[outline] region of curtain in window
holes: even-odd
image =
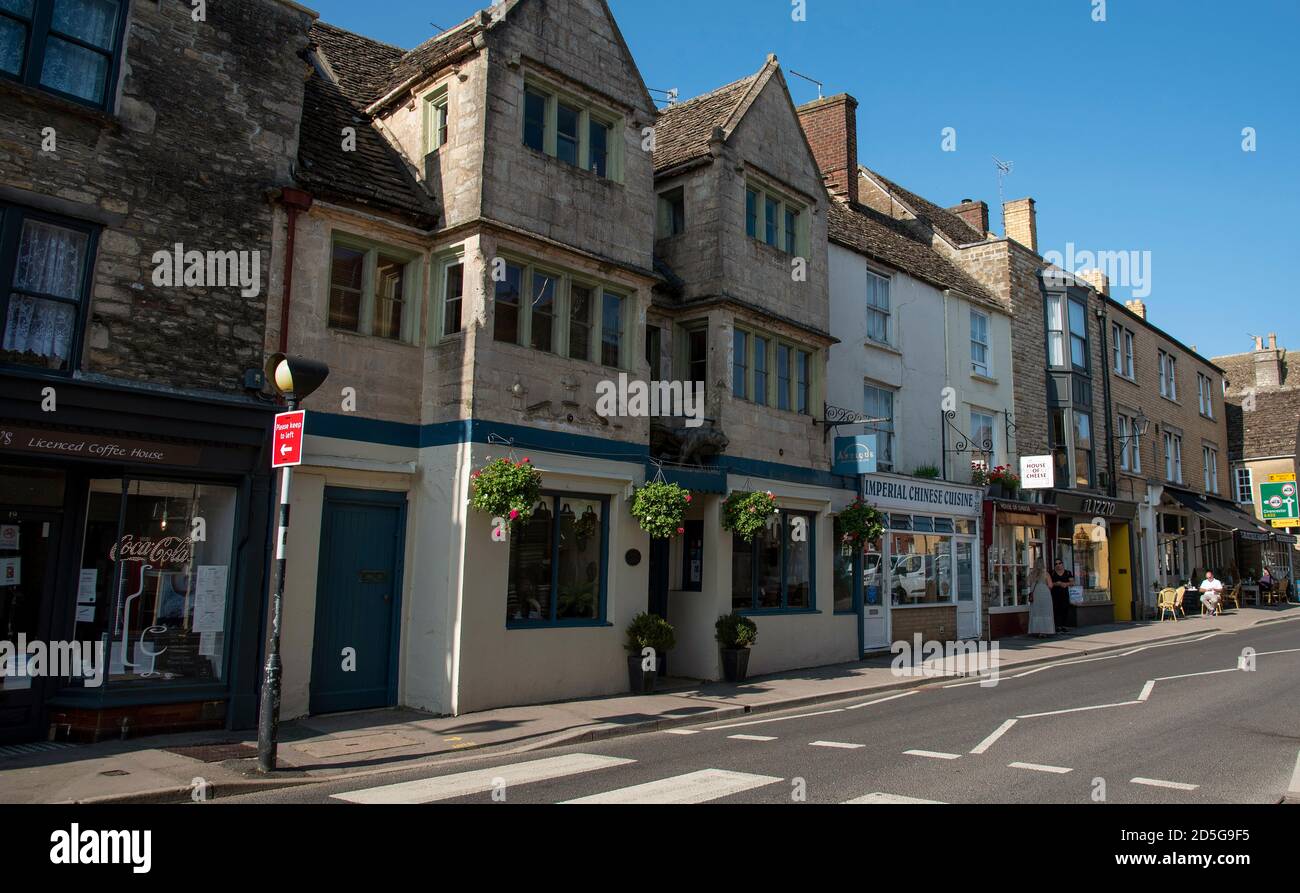
[[[73,300],[79,300],[88,237],[83,233],[38,220],[27,220],[21,235],[13,287],[18,290]],[[11,293],[3,340],[3,350],[55,360],[60,366],[68,360],[78,310],[75,304],[44,299],[31,294]]]
[[[118,10],[117,0],[55,0],[51,32],[46,44],[41,83],[56,90],[97,102],[102,100],[111,57],[63,39],[58,35],[65,34],[110,52],[113,46]]]

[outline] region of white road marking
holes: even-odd
[[[1013,718],[1007,720],[1003,723],[992,733],[977,745],[974,749],[969,752],[972,754],[983,754],[1004,734],[1019,721]]]
[[[706,730],[722,730],[781,721],[785,721],[843,712],[844,708],[834,708],[834,709],[790,716],[775,717],[728,724],[706,726]]]
[[[780,777],[758,775],[715,769],[706,769],[664,779],[565,801],[571,804],[681,804],[702,803],[782,781]]]
[[[370,804],[415,804],[435,802],[492,790],[497,787],[518,785],[575,775],[637,762],[631,759],[580,753],[463,772],[432,778],[399,783],[331,795],[333,799]]]
[[[1013,762],[1007,765],[1010,768],[1014,768],[1051,773],[1058,774],[1064,774],[1074,771],[1070,768],[1020,762]]]
[[[960,759],[960,754],[945,753],[926,750],[913,749],[904,751],[905,754],[930,758],[948,760]]]
[[[1058,715],[1079,712],[1083,712],[1100,709],[1137,704],[1143,702],[1136,700],[1129,701],[1065,709],[1031,714],[1019,715],[1018,718],[1022,719]]]
[[[1282,654],[1300,652],[1300,647],[1295,649],[1288,649],[1264,652],[1257,652],[1255,657],[1264,656]]]
[[[846,749],[857,749],[864,748],[865,744],[825,741],[813,741],[809,746],[833,748]]]
[[[728,736],[729,739],[746,741],[763,742],[777,740],[775,736],[765,736],[742,734],[737,734]]]
[[[664,732],[669,734],[682,735],[691,735],[698,734],[700,730],[692,729],[665,729]]]
[[[1157,680],[1148,680],[1145,684],[1137,699],[1139,701],[1144,702],[1148,699],[1154,688]]]
[[[1130,779],[1131,783],[1156,787],[1190,791],[1195,790],[1200,786],[1192,784],[1176,782],[1140,777],[1135,777]]]
[[[930,800],[880,792],[875,792],[870,794],[850,800],[844,801],[845,805],[876,804],[943,804],[943,801]]]
[[[849,710],[853,710],[897,699],[914,695],[920,692],[912,690],[865,702],[852,705],[842,709]]]
[[[1230,668],[1225,669],[1184,674],[1162,677],[1157,677],[1156,681],[1165,681],[1226,673],[1234,673],[1239,671],[1235,666]]]

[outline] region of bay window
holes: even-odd
[[[88,224],[47,215],[12,206],[0,206],[0,317],[3,321],[3,336],[0,342],[0,364],[32,367],[46,371],[69,373],[76,367],[83,337],[84,316],[88,300],[98,229]]]
[[[1046,316],[1048,363],[1052,368],[1073,368],[1083,372],[1089,372],[1089,346],[1085,303],[1061,293],[1048,293],[1045,304]],[[1067,344],[1069,353],[1067,366]]]
[[[812,353],[791,343],[781,341],[774,337],[744,330],[738,327],[733,330],[733,396],[766,406],[771,405],[780,410],[808,414],[811,391]]]
[[[328,326],[333,329],[412,343],[417,341],[420,321],[420,259],[416,253],[372,243],[348,235],[334,234],[332,246],[328,317]]]
[[[446,337],[463,331],[464,271],[463,260],[459,257],[443,261],[441,268],[442,305],[441,326],[438,337]]]
[[[801,254],[806,240],[804,207],[758,185],[750,185],[746,187],[745,206],[746,233],[750,237],[792,256]]]
[[[537,266],[521,260],[504,259],[494,283],[494,340],[530,347],[543,352],[618,368],[626,368],[632,359],[627,350],[628,296],[578,276]]]
[[[529,79],[524,91],[522,140],[525,146],[605,179],[621,180],[620,141],[615,138],[618,129],[616,116],[577,97],[562,95],[555,89]]]
[[[1092,417],[1090,413],[1075,410],[1073,414],[1074,426],[1074,465],[1076,487],[1089,488],[1093,486],[1094,476],[1094,459],[1092,425]]]

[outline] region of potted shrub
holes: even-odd
[[[991,487],[997,487],[1003,496],[1009,499],[1013,499],[1017,497],[1020,484],[1020,477],[1007,465],[1002,465],[994,468],[988,477]]]
[[[652,481],[637,489],[629,507],[642,530],[648,533],[652,539],[668,539],[685,532],[684,515],[693,498],[689,492],[678,484],[659,481]]]
[[[777,506],[774,494],[770,491],[732,491],[722,506],[722,527],[748,543],[766,526],[771,515],[777,512]]]
[[[492,517],[508,518],[511,522],[528,520],[540,499],[542,482],[541,474],[526,456],[522,461],[516,462],[502,457],[471,474],[473,488],[470,501],[472,507]]]
[[[656,615],[643,611],[634,617],[627,628],[625,648],[628,652],[628,666],[630,690],[633,694],[654,693],[660,658],[675,646],[675,631],[671,624]],[[648,647],[654,649],[654,669],[645,670],[643,650]]]
[[[753,620],[738,613],[733,612],[719,617],[715,624],[715,637],[721,648],[724,677],[728,682],[741,682],[746,679],[750,649],[757,637],[757,626]]]
[[[939,468],[933,465],[926,465],[917,468],[913,473],[913,476],[921,479],[936,480],[939,478],[941,473]]]

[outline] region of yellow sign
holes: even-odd
[[[1292,482],[1296,481],[1297,477],[1293,472],[1288,474],[1270,474],[1267,480],[1271,483],[1280,482]]]
[[[1278,528],[1300,527],[1300,519],[1275,519],[1271,521],[1273,527]]]

